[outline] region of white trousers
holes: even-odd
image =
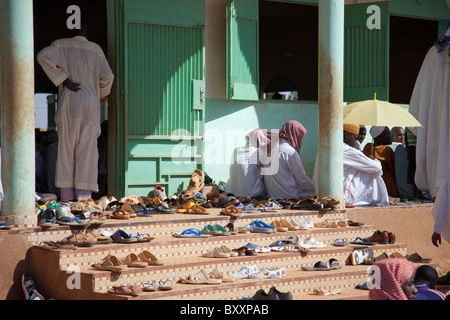
[[[56,165],[56,171],[55,182],[57,187],[62,188],[73,188],[79,190],[89,190],[93,192],[98,192],[98,186],[97,182],[98,174],[98,156],[97,139],[100,134],[100,124],[80,119],[72,119],[67,115],[58,119],[57,125],[58,127],[58,155]]]

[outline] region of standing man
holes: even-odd
[[[54,85],[59,87],[59,94],[58,105],[55,117],[58,135],[58,154],[57,158],[55,183],[60,189],[61,201],[79,200],[90,198],[93,192],[98,192],[97,178],[98,174],[98,158],[97,139],[100,134],[100,99],[107,97],[110,93],[114,77],[106,58],[100,46],[87,40],[88,27],[83,20],[81,28],[77,30],[74,37],[56,40],[48,47],[39,52],[37,59],[45,72]]]

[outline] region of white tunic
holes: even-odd
[[[450,65],[449,48],[438,54],[436,47],[432,46],[429,50],[425,58],[416,81],[410,103],[409,111],[423,126],[423,128],[409,128],[417,135],[416,164],[415,182],[419,190],[428,191],[434,197],[437,193],[437,188],[448,180],[450,176],[450,165],[449,161],[450,157],[450,101],[449,97],[450,93]]]
[[[450,195],[450,180],[447,180],[444,184],[440,186],[432,209],[432,215],[434,219],[435,223],[434,232],[439,233],[449,244],[450,242]]]
[[[388,205],[389,200],[386,186],[382,178],[382,167],[380,161],[376,159],[371,159],[363,154],[362,152],[344,143],[343,161],[344,167],[344,194],[345,200],[348,204],[359,205]]]
[[[307,176],[302,164],[299,153],[293,148],[289,144],[286,140],[280,138],[279,151],[279,161],[278,165],[274,165],[274,162],[271,163],[269,169],[264,176],[264,181],[268,196],[271,197],[292,198],[297,198],[300,196],[315,196],[315,189],[312,180]]]
[[[226,187],[226,191],[239,197],[244,196],[255,197],[259,196],[263,197],[265,194],[265,190],[263,178],[261,174],[261,168],[258,155],[258,148],[250,146],[236,148],[234,155],[233,162],[230,167],[230,177]]]
[[[100,133],[100,99],[109,95],[112,85],[114,76],[102,50],[98,45],[81,36],[57,40],[40,52],[36,58],[49,78],[55,86],[59,86],[59,97],[55,120],[58,132],[58,156],[56,166],[56,186],[63,188],[73,188],[97,192],[98,161],[97,140]],[[77,92],[71,91],[61,84],[67,78],[80,84],[81,89]]]

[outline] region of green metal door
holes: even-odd
[[[258,0],[227,0],[227,95],[229,99],[255,100],[259,100],[259,9]]]
[[[117,63],[123,73],[121,98],[124,102],[118,105],[118,123],[122,121],[122,139],[125,161],[123,161],[123,195],[147,195],[157,185],[161,185],[169,195],[186,189],[193,171],[198,168],[202,169],[201,161],[204,121],[205,87],[204,77],[205,43],[204,35],[205,7],[204,0],[120,0],[120,17],[122,28],[116,43],[123,47],[123,55]]]
[[[379,100],[388,100],[389,74],[389,2],[377,2],[373,3],[350,5],[345,5],[345,15],[344,80],[344,101],[349,102],[371,99],[373,99],[375,92]]]

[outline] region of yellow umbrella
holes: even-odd
[[[368,100],[352,103],[344,107],[343,114],[344,118],[342,123],[347,124],[352,124],[372,126],[386,126],[391,127],[395,126],[408,127],[423,127],[408,111],[397,105],[385,101],[377,100],[375,95],[374,100]]]

